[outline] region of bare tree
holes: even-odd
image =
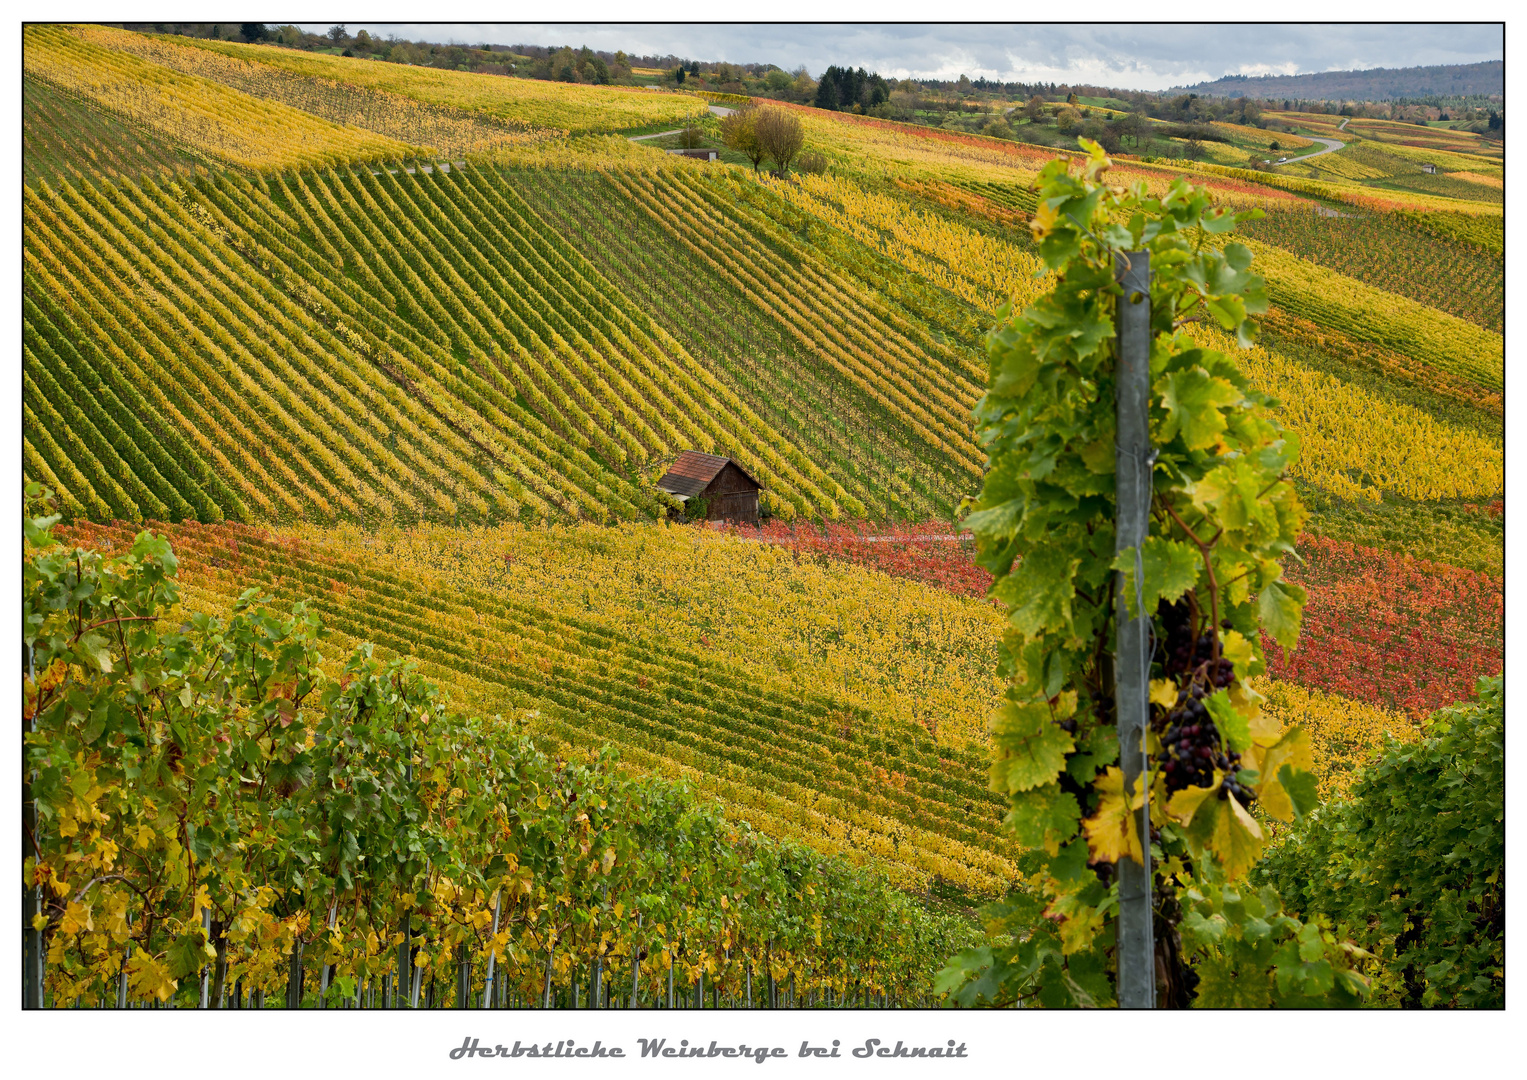
[[[778,109],[769,108],[759,110],[759,114],[754,123],[757,139],[765,155],[775,163],[778,173],[782,175],[788,172],[790,164],[804,147],[804,131],[799,117]]]
[[[723,144],[744,154],[751,161],[756,174],[766,153],[759,141],[756,126],[759,111],[751,105],[737,110],[722,118],[719,125]]]
[[[337,24],[332,26],[327,30],[326,35],[332,43],[336,47],[344,43],[348,35],[344,24]]]

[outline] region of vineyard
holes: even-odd
[[[950,975],[949,958],[996,948],[982,905],[1104,874],[1097,824],[1063,857],[1051,832],[1083,819],[1014,825],[1040,798],[1014,762],[1065,760],[1015,735],[1036,684],[1071,750],[1080,793],[1109,765],[1061,712],[1088,698],[1081,657],[1019,677],[1017,641],[1055,611],[1021,592],[1046,589],[1039,531],[991,546],[1014,521],[968,516],[1015,429],[992,426],[993,374],[1020,316],[1067,287],[1041,186],[1057,182],[1051,147],[774,102],[821,161],[787,176],[676,157],[627,136],[710,117],[697,94],[524,79],[102,27],[33,24],[23,37],[22,450],[24,480],[47,489],[61,521],[32,535],[26,566],[42,626],[26,705],[46,840],[35,863],[49,1004],[238,1007],[834,1007],[994,1003]],[[1504,670],[1504,189],[1500,154],[1470,132],[1290,111],[1285,122],[1346,147],[1274,170],[1116,156],[1108,182],[1185,215],[1184,176],[1233,223],[1254,280],[1227,259],[1209,283],[1231,298],[1172,327],[1173,355],[1211,357],[1174,404],[1247,411],[1177,452],[1215,459],[1245,439],[1272,480],[1180,497],[1207,521],[1231,498],[1281,499],[1274,524],[1225,526],[1247,547],[1226,596],[1277,586],[1303,598],[1292,624],[1226,626],[1221,689],[1255,714],[1247,762],[1278,747],[1334,805],[1368,790],[1364,767],[1437,737],[1432,717]],[[761,484],[759,527],[693,524],[655,483],[686,449],[731,457]],[[160,673],[198,735],[111,705],[107,733],[78,704],[140,694],[121,672],[136,657],[215,654],[232,639],[255,643],[225,684],[179,666]],[[1111,429],[1088,434],[1087,480],[1046,481],[1045,442],[1005,497],[1033,488],[1060,535],[1113,495]],[[1283,797],[1272,771],[1245,814],[1271,841],[1304,829],[1303,788]],[[94,618],[137,628],[108,638],[45,598],[89,572],[107,592]],[[1102,975],[1077,966],[1061,1004],[1103,1003]],[[325,804],[361,796],[390,822],[340,823]],[[1080,936],[1033,970],[1083,964]],[[1268,129],[1219,125],[1245,147],[1271,145]]]

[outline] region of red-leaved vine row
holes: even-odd
[[[1305,535],[1297,546],[1305,565],[1290,561],[1286,575],[1309,591],[1299,649],[1285,657],[1279,649],[1269,649],[1270,676],[1420,716],[1469,696],[1477,677],[1500,674],[1503,663],[1503,582],[1497,577],[1336,540]],[[816,524],[775,521],[756,529],[735,529],[738,535],[862,565],[894,577],[922,582],[962,596],[984,597],[992,579],[974,560],[969,538],[944,522],[881,524],[866,522]]]
[[[1500,578],[1439,563],[1418,560],[1341,541],[1307,536],[1297,544],[1305,565],[1289,562],[1288,577],[1309,591],[1299,649],[1285,658],[1279,650],[1269,648],[1269,675],[1374,704],[1403,710],[1418,718],[1469,695],[1478,677],[1501,674],[1503,663],[1503,583]]]
[[[991,583],[991,575],[973,562],[973,546],[969,533],[960,533],[947,522],[879,524],[868,522],[828,523],[821,527],[807,522],[787,523],[773,519],[756,530],[744,527],[737,530],[738,535],[784,546],[796,552],[811,552],[865,566],[894,577],[921,582],[961,596],[984,597]]]

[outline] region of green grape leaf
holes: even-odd
[[[1060,789],[1058,783],[1051,782],[1028,790],[1013,793],[1004,823],[1011,829],[1020,844],[1029,848],[1046,848],[1073,834],[1081,815],[1075,796]]]
[[[1258,613],[1264,630],[1279,644],[1287,650],[1296,646],[1301,628],[1302,612],[1306,597],[1305,591],[1299,586],[1275,580],[1265,585],[1258,598]]]
[[[1228,692],[1222,688],[1205,700],[1204,704],[1230,748],[1238,752],[1243,752],[1250,748],[1252,742],[1249,721],[1232,703]]]
[[[1123,591],[1131,618],[1138,618],[1141,610],[1154,614],[1160,601],[1173,602],[1196,585],[1199,572],[1203,565],[1199,552],[1188,544],[1151,535],[1138,549],[1133,547],[1120,551],[1110,565],[1123,576]],[[1136,590],[1137,567],[1135,558],[1138,550],[1144,585],[1142,590]]]
[[[996,755],[992,768],[992,785],[995,790],[1012,793],[1025,791],[1054,781],[1075,745],[1072,736],[1053,722],[1050,708],[1043,703],[1020,705],[1008,703],[999,709],[992,725],[992,734]]]
[[[1021,633],[1031,638],[1047,631],[1070,631],[1072,627],[1072,603],[1075,596],[1074,578],[1082,561],[1059,547],[1045,546],[1024,557],[1014,570],[994,587],[991,594],[1008,607],[1008,622]]]
[[[1167,418],[1161,429],[1157,442],[1167,444],[1180,435],[1188,450],[1206,449],[1216,445],[1228,426],[1223,410],[1242,402],[1242,393],[1227,380],[1214,377],[1200,367],[1184,371],[1171,372],[1158,384],[1161,404],[1167,410]]]
[[[1277,781],[1286,793],[1295,815],[1302,819],[1319,805],[1318,782],[1314,773],[1304,770],[1295,770],[1292,766],[1285,764],[1278,770]]]

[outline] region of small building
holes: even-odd
[[[674,155],[690,157],[708,161],[716,161],[718,156],[718,151],[713,148],[694,148],[690,149],[671,149],[667,153]]]
[[[657,484],[658,489],[686,503],[696,500],[704,501],[704,520],[735,521],[758,526],[760,483],[731,458],[690,450],[682,453]]]

